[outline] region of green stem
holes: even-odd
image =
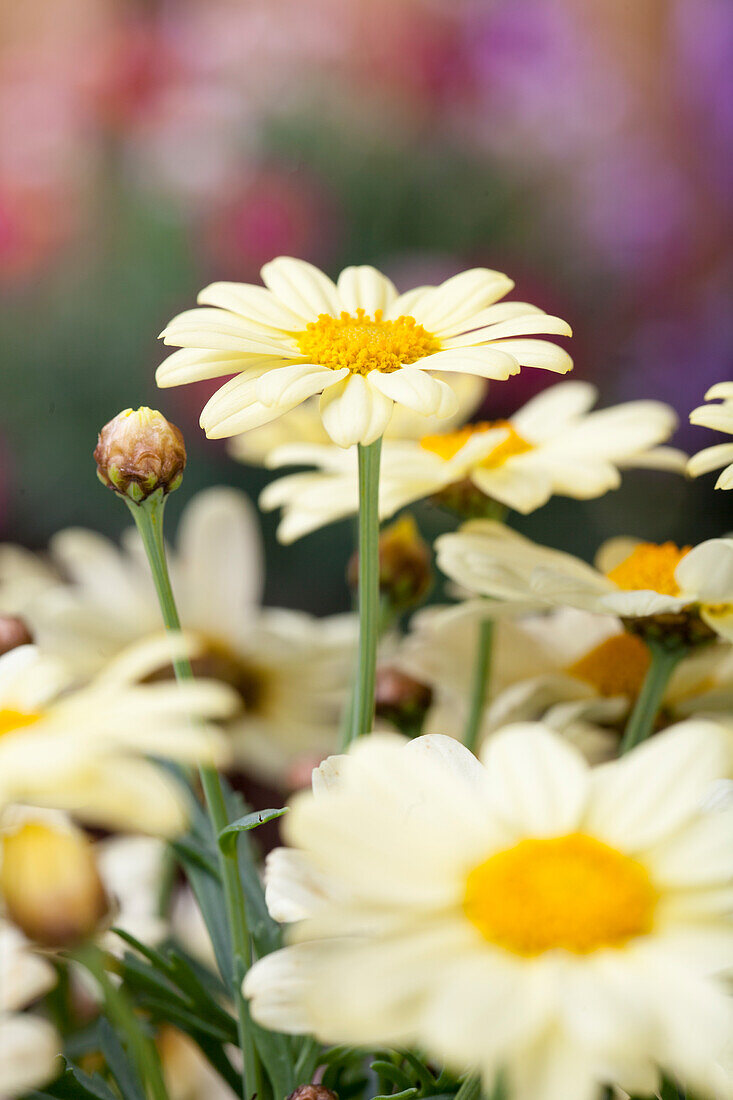
[[[368,446],[358,445],[359,477],[359,526],[358,547],[359,573],[358,577],[359,625],[358,671],[354,689],[351,729],[342,747],[346,748],[351,741],[370,732],[373,727],[376,661],[380,614],[379,595],[379,487],[381,438]]]
[[[104,956],[98,947],[90,943],[77,950],[74,956],[93,976],[101,988],[106,1011],[112,1025],[121,1035],[136,1069],[141,1082],[151,1100],[169,1100],[157,1051],[154,1043],[143,1031],[139,1020],[124,990],[113,983],[110,979],[105,966]]]
[[[252,962],[251,946],[238,867],[236,850],[229,854],[224,853],[217,843],[218,864],[224,893],[228,925],[232,942],[233,974],[222,976],[227,983],[237,1007],[238,1031],[244,1066],[242,1087],[245,1100],[254,1092],[263,1097],[262,1069],[254,1043],[248,1007],[242,993],[242,981]],[[165,497],[154,494],[139,505],[128,502],[148,558],[165,626],[168,631],[180,631],[180,621],[169,577],[163,535],[163,514]],[[224,794],[217,771],[213,767],[200,765],[199,772],[207,808],[216,839],[229,822]],[[173,661],[177,681],[193,679],[190,662],[186,658]]]
[[[481,725],[481,721],[489,687],[494,626],[493,620],[485,619],[479,623],[479,635],[475,654],[468,714],[464,731],[463,742],[470,751],[475,752]]]
[[[677,665],[687,652],[687,648],[682,645],[667,646],[654,640],[646,640],[651,656],[651,661],[640,692],[628,721],[620,747],[621,756],[645,740],[652,731],[663,697],[672,674]]]

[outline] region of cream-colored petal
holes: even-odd
[[[538,339],[522,338],[497,341],[491,348],[502,351],[514,357],[521,366],[527,366],[550,370],[555,373],[565,374],[573,368],[573,360],[566,351],[558,346],[548,341]]]
[[[733,381],[726,381],[712,385],[705,394],[705,400],[708,401],[717,399],[728,400],[733,400]]]
[[[271,291],[256,285],[228,282],[215,282],[204,288],[199,294],[197,300],[201,305],[217,307],[227,310],[268,329],[288,332],[297,331],[303,328],[303,317],[287,308]]]
[[[41,956],[27,940],[16,926],[0,918],[0,1021],[6,1013],[21,1009],[39,998],[55,986],[57,979],[57,974],[50,962]]]
[[[709,447],[702,450],[690,458],[687,465],[687,472],[691,477],[695,478],[722,467],[733,461],[733,443],[725,443]]]
[[[373,315],[377,309],[387,311],[397,298],[397,292],[392,282],[374,267],[364,265],[347,267],[340,274],[337,283],[337,289],[345,310],[353,315],[360,307],[368,315]]]
[[[281,367],[263,374],[258,381],[255,392],[257,400],[266,406],[273,407],[284,405],[290,407],[320,392],[326,387],[333,385],[348,375],[347,367],[336,370],[321,367],[316,364],[301,363]]]
[[[349,447],[358,443],[365,445],[372,443],[383,434],[392,413],[393,402],[372,385],[367,378],[357,374],[352,374],[325,389],[321,397],[321,414],[325,428],[331,438],[338,446]]]
[[[587,382],[574,379],[551,385],[530,400],[516,413],[512,414],[511,421],[519,435],[536,445],[563,433],[568,425],[581,417],[590,410],[597,399],[598,392],[596,387]]]
[[[60,1056],[63,1044],[52,1024],[40,1016],[25,1014],[11,1014],[0,1018],[0,1093],[4,1100],[13,1100],[32,1089],[39,1088],[47,1083],[61,1071],[62,1067]]]
[[[616,536],[605,541],[598,550],[595,557],[596,568],[603,574],[607,574],[628,558],[642,540],[629,536]]]
[[[717,604],[733,603],[733,539],[711,539],[693,548],[680,562],[675,571],[675,578],[683,594],[694,594],[702,603]]]
[[[450,348],[480,345],[504,338],[545,334],[572,336],[572,331],[569,325],[560,318],[545,314],[532,312],[526,315],[505,320],[499,323],[490,324],[456,336],[442,337],[443,347]]]
[[[520,371],[519,363],[511,354],[494,346],[485,346],[477,348],[466,348],[441,351],[425,357],[419,361],[421,369],[449,372],[464,372],[495,380],[505,380]]]
[[[158,387],[167,388],[237,373],[257,364],[263,357],[257,353],[244,354],[210,351],[186,347],[173,352],[157,368],[155,377]]]
[[[691,423],[718,431],[728,433],[733,432],[733,403],[727,402],[723,404],[716,404],[700,406],[691,412],[690,417]]]
[[[288,923],[305,919],[313,915],[331,899],[332,893],[328,882],[301,852],[290,848],[278,847],[267,855],[265,877],[267,906],[271,916],[279,922]]]
[[[471,472],[471,481],[486,495],[523,514],[528,514],[546,503],[552,494],[552,482],[548,474],[539,469],[529,471],[520,464],[514,464],[510,462],[493,469],[478,467]]]
[[[550,444],[552,448],[570,455],[581,455],[588,454],[594,457],[616,459],[642,451],[666,440],[677,427],[677,416],[670,406],[654,401],[633,401],[592,413],[578,423],[571,425]]]
[[[404,366],[391,374],[372,370],[367,378],[369,384],[377,389],[388,398],[426,416],[436,414],[439,409],[447,409],[442,415],[452,415],[456,410],[458,405],[457,398],[445,384],[431,377],[427,372],[411,366]]]
[[[439,336],[444,328],[451,327],[468,320],[478,312],[500,299],[513,288],[513,281],[501,273],[483,268],[476,268],[459,273],[421,296],[413,305],[412,316],[429,331]]]
[[[302,260],[288,257],[279,257],[264,265],[261,271],[263,281],[285,307],[307,322],[314,321],[321,313],[339,317],[341,310],[341,301],[335,285],[326,275],[313,265]]]
[[[444,339],[464,332],[531,314],[541,316],[545,311],[536,306],[523,302],[512,301],[496,303],[483,309],[466,320],[457,323],[455,327],[444,328],[441,335]]]

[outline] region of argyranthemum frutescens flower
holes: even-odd
[[[691,423],[733,435],[733,382],[723,382],[715,385],[706,392],[705,401],[717,403],[700,406],[693,410],[690,415]],[[724,443],[705,448],[689,459],[687,471],[693,478],[725,466],[717,480],[715,488],[733,490],[733,443]],[[719,404],[716,399],[721,399]]]
[[[268,900],[274,916],[297,923],[290,931],[291,945],[257,962],[244,983],[254,1017],[265,1026],[351,1044],[417,1044],[458,1071],[479,1069],[488,1093],[497,1074],[503,1072],[511,1100],[594,1100],[600,1084],[617,1084],[631,1094],[656,1092],[660,1068],[706,1095],[731,1086],[719,1064],[730,1036],[733,1007],[718,976],[730,963],[733,942],[729,912],[731,811],[705,814],[699,804],[727,764],[720,732],[712,723],[688,722],[611,763],[591,770],[577,751],[541,725],[510,726],[488,742],[483,765],[457,741],[437,736],[405,742],[376,735],[356,745],[348,757],[330,758],[314,776],[314,792],[297,796],[283,825],[291,849],[272,854],[268,874]]]
[[[44,1084],[56,1075],[62,1064],[57,1060],[63,1043],[49,1020],[39,1015],[21,1011],[54,987],[57,979],[56,972],[50,962],[36,954],[20,931],[13,925],[0,918],[0,1095],[5,1100],[10,1100]]]
[[[286,783],[289,766],[299,757],[321,756],[333,750],[351,676],[357,628],[352,614],[319,618],[300,611],[262,607],[263,551],[254,509],[242,492],[220,487],[201,491],[182,512],[175,548],[169,553],[169,567],[182,623],[200,649],[194,671],[233,685],[243,704],[225,725],[236,762],[271,780]],[[82,677],[93,673],[122,647],[160,629],[160,613],[136,531],[126,533],[121,548],[96,532],[71,528],[56,535],[51,543],[51,558],[70,583],[42,596],[26,614],[41,646],[63,656]]]
[[[670,542],[658,545],[629,538],[612,538],[599,550],[596,569],[570,554],[536,544],[501,524],[484,519],[466,522],[458,532],[441,536],[436,542],[438,564],[445,573],[467,589],[518,609],[547,606],[569,606],[604,614],[614,614],[626,620],[652,620],[661,629],[673,629],[685,635],[714,632],[732,641],[733,637],[733,539],[712,539],[693,547],[679,547]]]
[[[451,416],[458,408],[455,393],[431,372],[461,372],[491,379],[506,379],[528,365],[565,373],[573,364],[566,352],[550,342],[534,338],[541,334],[571,335],[568,324],[525,303],[498,303],[513,287],[512,281],[502,273],[482,268],[466,271],[435,287],[419,287],[399,296],[389,279],[370,266],[345,268],[336,284],[310,263],[282,256],[265,265],[261,273],[265,286],[216,282],[199,293],[200,308],[187,311],[174,318],[161,334],[165,343],[182,348],[163,361],[156,375],[158,385],[165,387],[237,373],[207,402],[200,421],[209,438],[227,437],[265,424],[320,393],[320,412],[326,432],[339,447],[372,443],[384,433],[396,403],[424,415]]]
[[[686,454],[660,445],[673,433],[678,420],[672,408],[657,401],[636,401],[589,413],[598,393],[593,385],[579,381],[568,381],[549,387],[507,420],[470,424],[449,432],[431,433],[414,440],[384,440],[380,479],[380,516],[385,519],[403,506],[429,496],[443,494],[449,503],[453,494],[459,506],[481,506],[486,498],[525,514],[545,504],[554,493],[587,500],[620,486],[620,468],[637,466],[684,471]],[[268,466],[313,465],[317,470],[294,473],[272,482],[261,494],[260,503],[267,510],[283,506],[284,514],[277,536],[286,543],[312,530],[359,510],[356,454],[325,444],[289,443],[276,448],[267,459]]]
[[[59,662],[40,653],[33,645],[17,648],[0,658],[0,811],[14,801],[65,809],[85,820],[108,827],[173,834],[186,826],[185,800],[180,785],[148,757],[163,757],[187,763],[227,763],[226,737],[209,720],[227,717],[236,706],[236,695],[222,684],[207,681],[143,684],[141,680],[177,655],[192,653],[191,643],[157,635],[122,653],[86,686],[69,690],[69,671]]]
[[[568,608],[559,608],[543,613],[495,621],[489,687],[479,735],[481,739],[507,723],[540,719],[569,738],[593,761],[608,757],[618,749],[618,734],[602,727],[617,727],[637,699],[651,660],[649,649],[640,638],[625,631],[619,618]],[[422,733],[447,733],[461,739],[467,716],[479,624],[491,607],[471,600],[465,605],[426,608],[412,617],[410,628],[389,663],[430,688],[431,700]],[[699,647],[677,665],[662,700],[658,723],[668,724],[695,714],[724,719],[733,715],[733,648],[725,642]]]

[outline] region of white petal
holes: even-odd
[[[351,375],[324,390],[321,399],[320,408],[324,426],[329,435],[338,446],[349,447],[358,443],[366,445],[372,443],[383,434],[392,413],[393,402],[370,384],[367,378],[357,374]]]
[[[733,443],[725,443],[706,448],[690,458],[687,467],[687,473],[694,478],[720,468],[733,461]]]
[[[209,285],[200,292],[197,300],[201,305],[218,307],[232,312],[269,329],[282,330],[286,332],[298,331],[303,328],[302,317],[290,310],[270,291],[261,286],[230,282],[217,282]]]
[[[549,476],[540,469],[528,469],[520,464],[513,464],[510,459],[505,465],[492,469],[478,467],[471,472],[471,480],[484,493],[523,514],[527,514],[545,504],[552,495],[552,483]]]
[[[675,571],[675,578],[682,592],[693,594],[703,603],[733,603],[733,539],[712,539],[698,545],[681,560]]]
[[[545,314],[532,312],[526,315],[509,319],[499,323],[487,325],[456,336],[442,338],[444,347],[448,348],[478,345],[510,337],[546,334],[572,336],[572,331],[569,325],[560,318]]]
[[[549,341],[517,338],[499,341],[491,347],[511,355],[519,362],[520,366],[530,366],[549,370],[556,373],[565,374],[573,368],[573,361],[569,354],[563,349]]]
[[[454,326],[442,329],[441,334],[444,339],[475,328],[479,328],[530,314],[541,316],[545,311],[529,303],[510,301],[491,305],[471,316],[468,320],[459,322]]]
[[[499,272],[483,268],[478,268],[462,272],[422,295],[413,305],[412,316],[429,331],[439,335],[443,328],[455,326],[471,317],[509,292],[514,285],[511,279]]]
[[[314,320],[322,313],[338,317],[341,311],[341,303],[336,287],[326,275],[313,265],[302,260],[288,257],[280,257],[264,265],[260,273],[264,283],[288,309],[308,322]]]
[[[223,352],[207,351],[196,348],[182,348],[167,357],[156,370],[156,383],[161,389],[237,373],[252,365],[256,365],[263,356],[254,353],[248,354],[239,354]]]
[[[331,894],[326,880],[312,865],[304,854],[295,849],[280,847],[273,850],[267,855],[265,877],[267,906],[271,916],[279,922],[288,923],[305,919],[313,915],[329,901]]]
[[[61,1071],[62,1065],[60,1058],[62,1043],[54,1027],[47,1021],[38,1016],[23,1014],[12,1014],[0,1018],[0,1092],[4,1100],[10,1100],[35,1088],[43,1086]]]
[[[539,394],[529,400],[518,412],[512,415],[511,421],[519,435],[534,443],[540,443],[557,435],[561,435],[567,425],[583,416],[593,405],[597,399],[597,388],[589,383],[576,380],[570,380],[549,386]]]
[[[452,415],[458,407],[457,399],[450,389],[438,380],[432,378],[427,372],[411,366],[404,366],[395,372],[383,373],[376,370],[370,372],[367,382],[393,401],[424,415],[431,415],[447,405],[447,411],[442,415]]]
[[[256,388],[256,400],[269,407],[284,405],[291,407],[341,380],[349,373],[347,368],[335,370],[308,363],[284,366],[266,373],[259,378]]]
[[[729,400],[733,398],[733,381],[726,381],[712,385],[705,394],[705,401],[717,399]]]
[[[701,406],[691,412],[690,417],[691,423],[718,431],[729,433],[733,431],[733,403],[727,402],[723,404],[717,404]]]
[[[494,346],[484,346],[476,348],[464,348],[437,352],[420,360],[420,369],[450,372],[462,372],[496,380],[505,380],[520,371],[519,363],[511,354]]]
[[[337,284],[337,288],[345,310],[354,314],[360,307],[368,315],[373,315],[378,308],[386,312],[397,298],[397,292],[391,281],[374,267],[366,265],[348,267],[341,272]]]

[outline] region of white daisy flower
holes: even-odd
[[[233,283],[214,283],[199,294],[200,307],[175,316],[161,335],[165,343],[180,348],[159,366],[155,380],[162,387],[237,374],[206,403],[200,423],[209,438],[228,437],[266,424],[319,393],[323,427],[336,445],[370,444],[382,436],[397,405],[426,416],[451,416],[457,411],[457,395],[431,372],[459,372],[502,381],[528,365],[565,373],[573,367],[570,357],[559,347],[535,336],[549,334],[572,335],[567,323],[524,303],[498,303],[513,287],[512,281],[499,272],[482,268],[466,271],[435,287],[418,287],[400,296],[389,279],[370,266],[345,268],[336,284],[315,267],[297,258],[279,257],[262,267],[264,287]]]
[[[650,664],[650,652],[641,638],[625,631],[619,618],[568,608],[558,608],[544,614],[495,621],[488,697],[479,732],[480,740],[508,723],[539,720],[569,737],[593,763],[609,757],[618,749],[618,735],[603,726],[615,726],[625,718],[637,697]],[[479,624],[491,611],[488,601],[470,601],[464,605],[426,608],[412,617],[410,628],[391,660],[391,664],[431,689],[432,699],[423,727],[424,734],[443,732],[461,739],[467,716]],[[676,666],[661,703],[661,717],[666,724],[697,714],[724,721],[733,713],[733,648],[727,643],[705,645],[691,652]]]
[[[307,400],[289,412],[259,428],[252,429],[229,439],[228,453],[237,460],[250,465],[267,465],[271,452],[285,444],[300,444],[333,445],[320,416],[318,399],[314,397]],[[476,376],[464,374],[437,374],[438,378],[454,392],[458,403],[455,413],[449,417],[427,416],[396,404],[384,434],[386,439],[418,439],[427,434],[454,430],[460,426],[473,414],[483,401],[488,389],[487,380]]]
[[[236,695],[222,684],[202,680],[179,685],[172,682],[145,684],[139,682],[176,656],[192,654],[191,643],[158,635],[123,652],[85,687],[69,690],[70,675],[61,663],[30,646],[19,647],[0,657],[0,810],[17,801],[68,810],[81,818],[113,829],[124,828],[168,835],[184,829],[187,817],[182,787],[148,757],[163,757],[187,763],[221,764],[227,762],[227,739],[209,720],[227,717],[236,705]]]
[[[699,406],[690,413],[690,423],[707,427],[717,431],[733,435],[733,382],[723,382],[713,386],[705,393],[705,401],[712,402],[721,399],[719,403]],[[733,490],[733,443],[723,443],[706,448],[694,455],[688,462],[687,471],[690,476],[695,477],[724,467],[716,482],[715,488]]]
[[[21,1011],[52,988],[56,983],[56,972],[49,962],[34,952],[30,944],[15,926],[0,918],[0,1096],[8,1100],[44,1085],[60,1072],[61,1039],[50,1022],[39,1015]]]
[[[266,879],[272,914],[297,923],[289,932],[290,945],[258,961],[244,981],[254,1018],[265,1027],[358,1045],[418,1045],[459,1072],[477,1068],[488,1092],[501,1071],[513,1100],[594,1100],[601,1084],[617,1084],[631,1094],[656,1092],[661,1069],[704,1095],[729,1096],[732,1082],[720,1065],[730,1038],[733,1010],[721,977],[733,953],[730,917],[731,810],[704,814],[699,803],[724,769],[726,753],[715,725],[690,721],[654,738],[625,757],[594,769],[562,738],[537,723],[509,727],[487,742],[483,764],[451,737],[421,737],[412,742],[376,735],[358,742],[348,757],[330,758],[314,776],[314,792],[296,796],[283,827],[292,849],[272,855]]]
[[[568,553],[538,545],[498,522],[478,520],[465,523],[458,532],[440,536],[436,542],[438,564],[443,572],[469,590],[490,597],[514,610],[554,606],[569,606],[628,619],[654,619],[684,628],[701,621],[713,632],[733,641],[733,539],[711,539],[691,549],[669,542],[659,545],[625,537],[608,540],[599,550],[596,569]]]
[[[263,549],[255,511],[245,494],[221,486],[200,492],[184,509],[168,564],[181,620],[200,652],[194,672],[227,682],[236,689],[243,704],[225,725],[236,763],[269,780],[287,784],[287,771],[298,757],[322,756],[333,750],[353,668],[358,623],[352,614],[319,618],[300,611],[261,607],[264,582]],[[63,656],[82,678],[94,673],[125,646],[160,629],[160,612],[137,531],[126,532],[121,548],[96,532],[71,528],[56,535],[51,543],[51,558],[70,583],[36,601],[26,616],[42,648]]]
[[[674,432],[678,420],[671,407],[656,401],[631,402],[596,412],[589,412],[597,397],[597,389],[589,383],[569,381],[552,386],[534,398],[508,420],[470,424],[455,431],[424,435],[420,440],[384,441],[380,477],[380,518],[385,519],[409,503],[443,493],[448,501],[455,491],[463,504],[471,493],[482,503],[486,497],[525,514],[545,504],[555,494],[587,500],[619,487],[621,468],[639,466],[684,472],[687,455],[672,448],[658,446]],[[308,532],[358,511],[357,453],[321,443],[292,443],[274,449],[266,461],[270,468],[293,464],[315,466],[317,470],[294,473],[271,483],[261,494],[260,505],[265,510],[283,507],[283,519],[278,530],[279,541],[290,542]]]

